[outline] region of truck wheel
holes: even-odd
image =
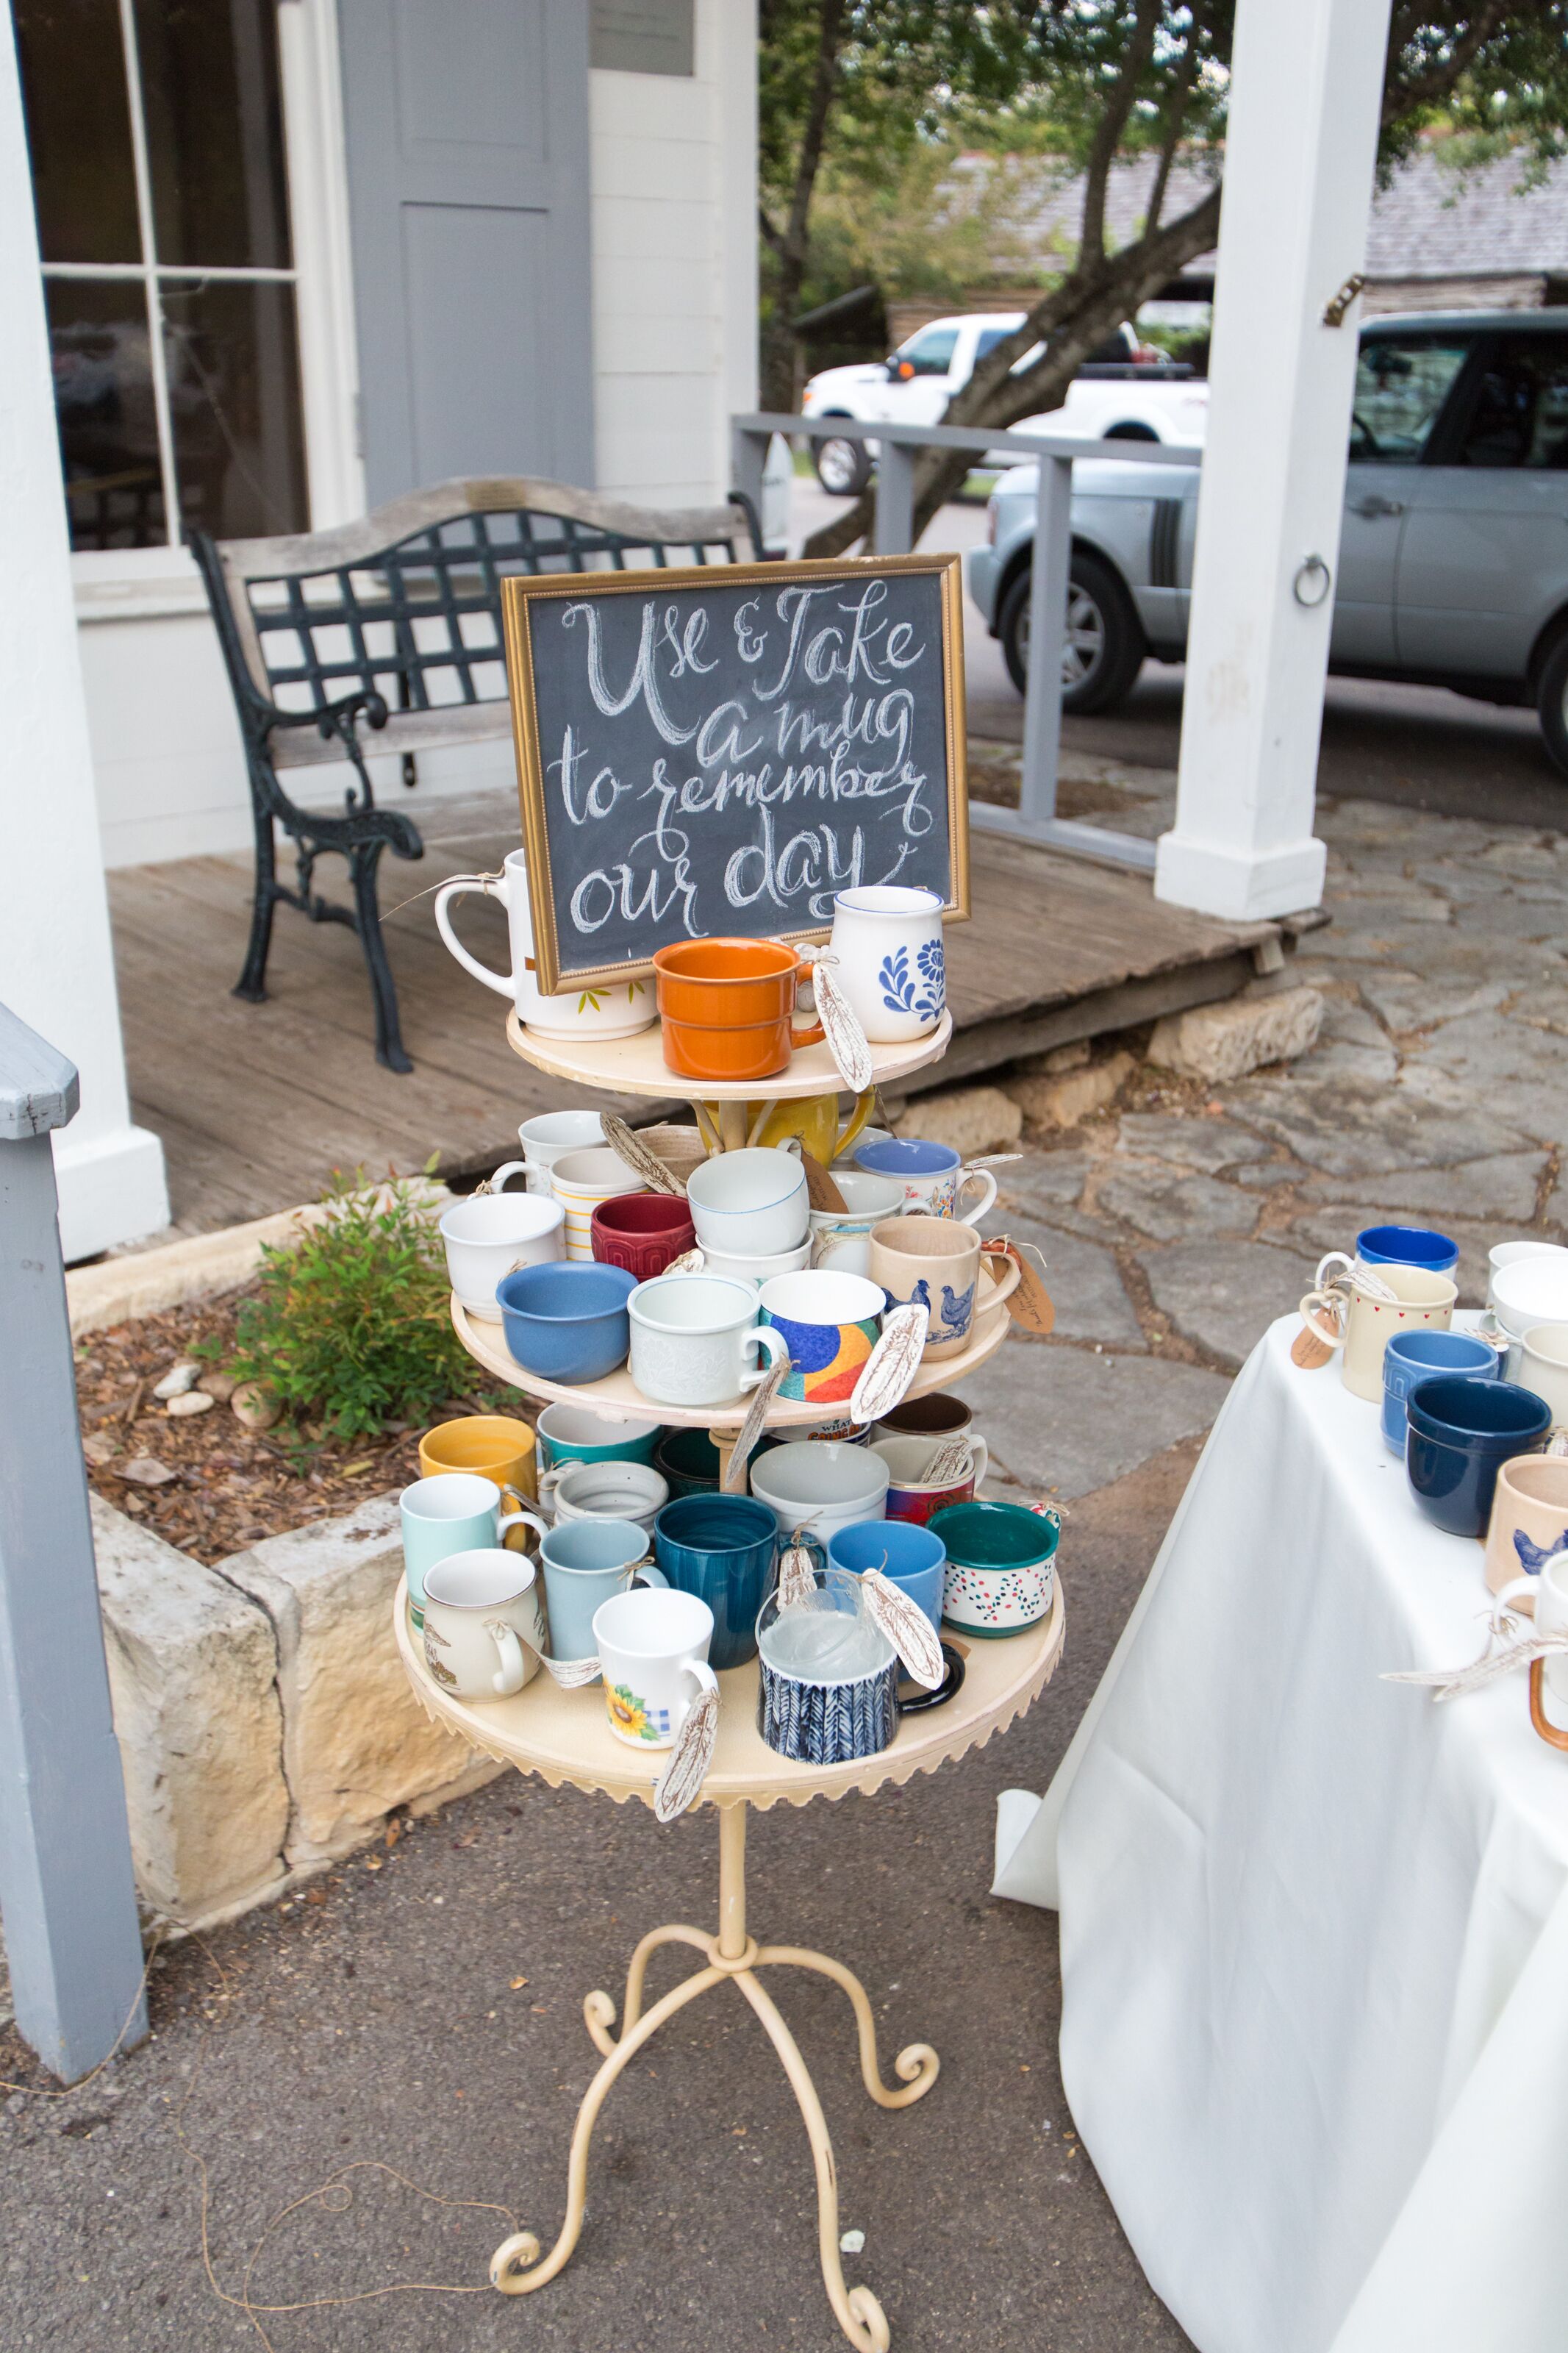
[[[1125,700],[1138,675],[1147,650],[1142,627],[1125,587],[1114,569],[1092,553],[1079,549],[1071,555],[1068,600],[1067,638],[1062,655],[1062,709],[1068,712],[1090,713],[1111,709]],[[1005,596],[997,629],[1009,673],[1019,693],[1026,690],[1031,571],[1026,567],[1014,580]]]
[[[837,496],[858,496],[868,483],[873,467],[864,443],[846,438],[831,438],[814,445],[813,462],[820,485],[827,493]]]
[[[1563,627],[1547,649],[1537,678],[1536,707],[1548,754],[1558,770],[1568,775],[1568,627]]]

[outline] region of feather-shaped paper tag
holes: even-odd
[[[945,1485],[958,1482],[968,1475],[973,1461],[973,1452],[967,1435],[961,1434],[946,1440],[933,1453],[921,1472],[920,1483],[927,1485]]]
[[[805,1529],[797,1528],[780,1555],[777,1583],[777,1605],[782,1609],[809,1598],[816,1590],[816,1577],[812,1553],[805,1541]]]
[[[833,959],[822,955],[816,961],[813,977],[816,1010],[834,1064],[844,1085],[859,1095],[873,1083],[873,1058],[862,1026],[833,974]]]
[[[849,1417],[857,1423],[865,1424],[879,1420],[900,1402],[920,1367],[930,1320],[926,1307],[910,1303],[892,1310],[884,1317],[881,1334],[859,1377],[849,1403]]]
[[[698,1798],[712,1758],[719,1722],[720,1702],[716,1690],[703,1689],[689,1708],[679,1730],[668,1762],[656,1785],[653,1810],[659,1823],[668,1823],[686,1810]]]
[[[700,1247],[697,1246],[680,1254],[669,1262],[662,1271],[666,1273],[701,1272],[705,1266],[705,1256]]]
[[[748,1412],[739,1432],[721,1484],[723,1493],[745,1493],[747,1465],[763,1433],[768,1412],[791,1366],[787,1351],[771,1367],[752,1395]]]
[[[861,1587],[872,1619],[892,1644],[906,1672],[923,1690],[934,1690],[942,1683],[945,1672],[940,1641],[923,1610],[878,1569],[868,1569],[861,1574]]]
[[[601,1114],[601,1123],[606,1141],[618,1157],[656,1192],[679,1196],[684,1193],[684,1187],[666,1164],[647,1147],[621,1117],[607,1112]]]

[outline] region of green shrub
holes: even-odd
[[[265,1246],[258,1293],[241,1303],[229,1368],[241,1378],[261,1380],[290,1415],[321,1424],[324,1435],[345,1438],[374,1433],[389,1419],[416,1421],[472,1384],[475,1370],[452,1329],[443,1247],[431,1221],[418,1210],[408,1184],[395,1180],[367,1191],[362,1170],[352,1180],[336,1179],[325,1197],[331,1215],[288,1247]]]

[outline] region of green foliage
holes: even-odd
[[[448,1286],[440,1239],[405,1181],[368,1189],[361,1171],[328,1189],[329,1217],[286,1247],[265,1246],[258,1294],[241,1303],[230,1370],[266,1384],[290,1415],[322,1424],[323,1434],[342,1438],[375,1433],[387,1419],[416,1420],[468,1386],[473,1369],[450,1324]]]

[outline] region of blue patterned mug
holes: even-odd
[[[871,1043],[906,1042],[927,1035],[940,1025],[945,1008],[945,962],[942,930],[942,901],[937,893],[924,889],[885,885],[858,887],[835,895],[832,939],[824,960],[831,959],[836,979]]]

